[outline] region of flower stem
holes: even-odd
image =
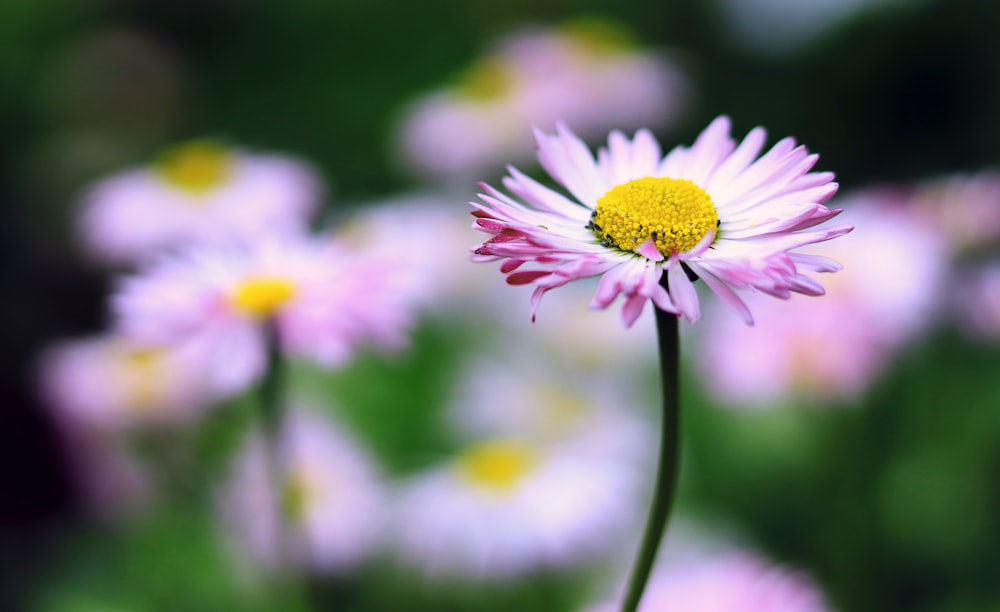
[[[285,475],[285,468],[281,446],[281,433],[283,417],[285,382],[285,362],[280,350],[277,328],[273,321],[268,321],[265,327],[267,350],[266,368],[259,387],[259,414],[263,428],[264,450],[268,480],[274,495],[275,537],[278,571],[283,574],[288,570],[289,554],[287,547],[286,524],[282,503]]]
[[[661,380],[663,399],[663,412],[661,426],[661,437],[656,482],[646,527],[638,554],[628,584],[628,588],[621,608],[622,612],[633,612],[637,610],[656,557],[660,542],[664,533],[674,496],[679,460],[679,421],[680,415],[679,392],[679,347],[678,316],[655,308],[661,371]]]

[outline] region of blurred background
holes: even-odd
[[[1000,611],[1000,146],[1000,6],[984,0],[714,0],[710,2],[522,0],[504,2],[345,0],[8,0],[0,4],[0,206],[4,375],[0,439],[0,608],[33,610],[286,609],[391,610],[581,610],[614,600],[632,558],[652,480],[658,385],[651,313],[626,332],[616,311],[586,312],[592,287],[551,292],[532,327],[526,292],[505,286],[494,265],[468,264],[468,250],[484,237],[468,228],[477,179],[497,185],[509,162],[542,181],[532,153],[531,125],[551,129],[560,118],[596,148],[612,129],[652,128],[665,149],[690,142],[719,114],[731,116],[735,139],[761,124],[773,142],[790,135],[821,155],[816,170],[836,172],[841,192],[831,201],[858,230],[827,252],[845,264],[825,297],[764,304],[753,332],[703,296],[707,314],[695,327],[684,324],[684,445],[680,500],[656,580],[723,556],[750,556],[753,576],[778,571],[837,611]],[[280,571],[238,547],[259,534],[250,501],[240,501],[238,460],[255,410],[252,388],[164,426],[158,419],[66,416],[44,357],[61,344],[98,335],[115,326],[107,304],[118,278],[141,268],[141,258],[106,252],[96,213],[101,185],[127,171],[149,171],[179,144],[204,139],[293,161],[309,173],[310,232],[338,231],[365,245],[382,244],[424,287],[403,347],[389,353],[364,349],[334,370],[293,362],[292,394],[330,422],[300,429],[333,432],[316,445],[345,443],[365,482],[338,491],[379,490],[360,501],[388,511],[350,551],[316,552]],[[564,486],[567,504],[591,509],[585,517],[569,512],[520,531],[516,521],[502,529],[507,546],[476,537],[490,512],[497,522],[552,501],[530,497],[460,503],[461,488],[485,474],[505,492],[536,466],[542,490]],[[512,461],[508,440],[541,427],[559,429],[545,460]],[[333,516],[316,494],[282,491],[285,505],[317,504],[317,516]],[[321,526],[310,525],[295,536],[306,549]],[[138,192],[124,197],[143,202],[159,196]]]

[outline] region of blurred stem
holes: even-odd
[[[267,475],[274,493],[276,541],[279,574],[288,574],[289,553],[287,543],[285,514],[282,502],[285,474],[285,467],[281,452],[281,436],[286,381],[285,362],[280,350],[278,332],[274,321],[270,320],[265,323],[267,358],[264,375],[259,387],[259,414],[262,424]]]
[[[633,612],[637,610],[656,557],[658,549],[666,527],[674,495],[679,461],[679,349],[678,316],[655,308],[661,371],[661,386],[663,398],[663,413],[661,423],[661,435],[656,482],[646,527],[621,610],[625,612]]]

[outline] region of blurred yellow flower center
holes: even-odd
[[[572,429],[586,413],[587,403],[581,396],[571,393],[564,388],[554,385],[542,384],[533,389],[532,398],[537,405],[536,411],[540,418],[540,424],[551,433],[564,433]]]
[[[271,316],[296,295],[296,286],[289,281],[279,277],[257,277],[245,280],[235,288],[231,299],[234,306],[240,312],[253,318],[262,319]]]
[[[122,378],[122,387],[125,391],[129,407],[142,411],[157,405],[161,402],[164,390],[163,363],[164,351],[150,348],[132,348],[123,350],[118,356],[118,361]]]
[[[691,250],[711,231],[718,226],[718,214],[708,193],[691,181],[683,179],[645,177],[615,186],[599,199],[589,226],[605,244],[626,251],[634,251],[651,239],[660,253],[667,257],[674,253],[681,253]]]
[[[508,63],[500,59],[487,57],[476,62],[469,67],[460,78],[456,90],[458,94],[467,99],[477,101],[490,101],[498,99],[511,90],[515,78],[512,70]]]
[[[459,459],[459,465],[462,476],[470,483],[481,488],[502,492],[510,490],[533,468],[537,461],[536,453],[526,445],[508,441],[493,441],[472,447],[466,450]]]
[[[281,509],[285,517],[295,522],[301,522],[306,518],[307,512],[315,496],[315,488],[305,473],[292,473],[285,478],[281,488]]]
[[[232,171],[233,161],[231,152],[222,146],[208,142],[194,142],[174,148],[164,154],[158,163],[156,168],[159,174],[165,181],[178,188],[197,193],[203,193],[219,187],[227,180]]]

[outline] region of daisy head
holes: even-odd
[[[260,376],[266,366],[268,327],[274,327],[280,347],[290,354],[306,357],[328,366],[341,365],[360,344],[371,343],[394,348],[405,340],[404,328],[409,322],[408,304],[397,298],[393,262],[363,256],[338,242],[305,238],[293,240],[271,240],[218,247],[194,248],[183,253],[165,256],[144,270],[124,280],[113,300],[119,326],[132,337],[174,347],[203,364],[215,388],[230,393],[240,391]]]
[[[501,436],[472,442],[447,462],[416,475],[401,485],[392,522],[393,540],[402,561],[431,575],[462,576],[495,581],[509,580],[544,568],[567,568],[612,548],[630,525],[639,497],[635,470],[611,458],[575,453],[565,447],[544,445],[523,438]]]
[[[377,467],[364,448],[343,429],[316,413],[298,407],[291,410],[279,436],[276,463],[282,471],[282,481],[278,487],[272,482],[268,454],[261,438],[250,438],[237,457],[229,479],[220,491],[219,504],[235,544],[264,568],[276,566],[283,552],[293,567],[322,572],[344,572],[361,563],[376,550],[384,501],[383,485]],[[278,529],[286,525],[285,534]]]
[[[462,179],[487,170],[506,160],[529,161],[532,154],[531,137],[518,128],[527,123],[551,127],[562,117],[587,135],[603,132],[615,125],[633,129],[643,125],[662,127],[673,123],[686,103],[688,85],[678,65],[661,54],[644,50],[632,41],[630,33],[616,24],[592,19],[571,22],[555,27],[526,26],[510,32],[497,40],[490,50],[467,67],[452,84],[416,101],[407,109],[400,128],[399,147],[405,164],[421,174],[440,179]],[[630,91],[630,96],[618,95],[620,91]]]
[[[123,336],[101,336],[63,342],[49,348],[40,359],[39,370],[41,392],[54,412],[74,424],[102,430],[115,430],[129,426],[158,425],[187,421],[195,417],[215,399],[208,389],[199,365],[164,347],[137,343]]]
[[[484,183],[476,207],[474,227],[491,236],[473,255],[477,261],[503,261],[501,268],[511,285],[533,284],[532,306],[534,312],[545,292],[583,277],[601,277],[590,307],[607,308],[620,294],[624,299],[622,314],[626,326],[632,326],[649,300],[662,310],[697,322],[701,311],[693,280],[700,279],[750,325],[754,320],[739,292],[756,290],[786,300],[793,292],[822,296],[824,287],[803,272],[833,272],[841,267],[828,258],[796,253],[795,248],[844,235],[852,226],[815,227],[841,212],[823,205],[837,190],[832,173],[810,172],[818,157],[786,137],[758,158],[766,137],[763,128],[755,128],[739,144],[730,137],[730,119],[720,116],[688,147],[677,147],[664,157],[652,133],[640,129],[631,141],[621,132],[612,132],[607,145],[594,157],[580,139],[561,124],[554,135],[535,130],[540,163],[569,195],[552,190],[511,167],[503,182],[512,197]]]
[[[106,178],[92,186],[84,196],[79,224],[82,241],[94,256],[107,261],[121,263],[143,259],[165,248],[172,248],[191,243],[215,243],[236,237],[245,238],[266,234],[298,232],[305,229],[322,193],[321,182],[311,167],[299,160],[284,156],[252,153],[230,148],[213,141],[193,141],[168,149],[151,165],[129,169]]]

